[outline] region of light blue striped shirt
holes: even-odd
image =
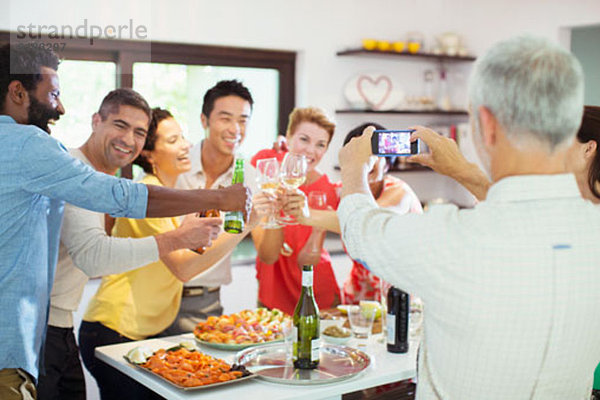
[[[66,201],[79,207],[128,218],[145,218],[148,193],[145,185],[99,173],[75,158],[71,157],[59,142],[37,127],[18,124],[9,116],[0,115],[0,303],[2,307],[0,314],[0,368],[22,368],[37,379],[42,343],[44,338],[51,290],[58,254],[59,236],[63,213],[63,202]]]

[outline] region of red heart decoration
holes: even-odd
[[[392,83],[389,77],[382,75],[374,79],[369,76],[365,75],[361,75],[357,81],[357,88],[360,95],[363,99],[372,109],[376,110],[380,108],[386,101],[389,97],[391,93],[392,89]],[[368,94],[369,90],[367,92],[363,91],[363,84],[366,83],[376,87],[382,82],[386,84],[386,90],[379,100],[370,98]]]

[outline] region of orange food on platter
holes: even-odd
[[[194,331],[194,335],[200,340],[207,342],[237,345],[261,343],[283,339],[282,324],[286,319],[292,318],[278,309],[269,310],[265,308],[259,308],[255,310],[245,310],[238,313],[217,317],[211,316],[205,321],[198,323]]]
[[[223,360],[218,359],[198,351],[190,351],[182,347],[174,351],[169,351],[162,349],[158,350],[140,366],[145,368],[180,386],[187,387],[193,387],[213,384],[237,379],[242,377],[244,373],[238,370],[233,371],[231,366]]]

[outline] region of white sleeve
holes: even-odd
[[[65,206],[63,223],[61,233],[61,241],[65,246],[75,265],[87,275],[93,277],[129,271],[156,261],[159,259],[158,247],[154,236],[143,238],[115,238],[107,235],[104,228],[104,214],[89,211],[67,203]]]
[[[456,226],[457,208],[453,206],[436,207],[426,214],[409,214],[401,215],[391,210],[378,207],[373,198],[364,194],[353,194],[343,198],[337,210],[343,239],[350,256],[378,276],[403,290],[422,297],[425,302],[429,294],[434,294],[438,287],[442,287],[447,273],[445,267],[446,261],[453,256],[448,246],[439,245],[453,239],[452,231]]]

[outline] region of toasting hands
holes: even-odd
[[[245,222],[248,223],[250,214],[252,207],[252,194],[249,188],[240,183],[218,189],[221,194],[221,201],[218,208],[223,211],[242,211],[244,214]]]

